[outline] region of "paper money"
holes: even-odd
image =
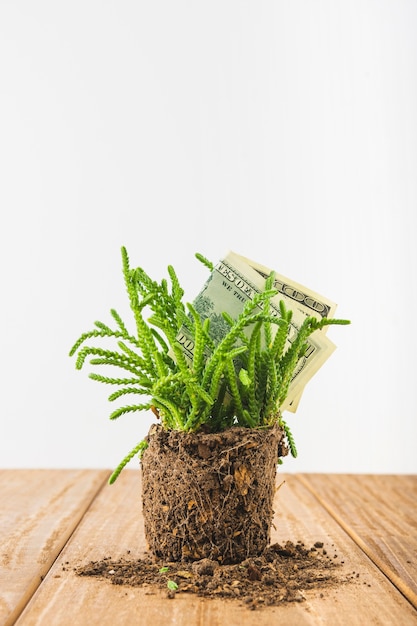
[[[216,344],[223,338],[230,328],[221,313],[227,312],[233,319],[237,319],[248,300],[252,300],[254,296],[264,290],[265,280],[272,272],[268,268],[230,251],[215,267],[193,304],[202,319],[210,317],[210,336]],[[280,316],[279,301],[283,300],[287,309],[291,309],[293,313],[290,330],[287,340],[286,348],[288,348],[306,317],[311,316],[333,318],[336,308],[336,304],[305,287],[275,272],[274,287],[279,293],[270,300],[270,310],[275,315]],[[306,384],[329,357],[336,347],[326,336],[323,330],[311,334],[307,341],[308,346],[304,356],[300,359],[292,379],[287,397],[281,409],[295,412]],[[194,345],[191,331],[184,325],[177,337],[186,357],[192,362]]]
[[[287,296],[286,306],[292,310],[297,309],[300,314],[306,316],[311,315],[318,318],[328,317],[329,319],[334,317],[337,306],[335,303],[300,284],[279,274],[275,273],[274,287],[278,290],[280,294]],[[304,385],[300,385],[297,392],[294,384],[291,390],[291,399],[289,403],[287,399],[283,406],[283,410],[287,409],[292,412],[296,411],[304,390],[305,385],[310,379],[304,381]],[[272,270],[256,262],[250,260],[244,257],[240,257],[261,275],[265,280],[270,274]],[[328,326],[324,326],[319,332],[324,335],[328,330]],[[329,355],[335,350],[334,344]],[[291,299],[293,303],[291,307],[290,303]]]

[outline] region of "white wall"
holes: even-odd
[[[295,415],[286,414],[299,448],[298,460],[285,462],[287,471],[340,472],[417,472],[415,358],[417,346],[413,317],[416,311],[417,91],[417,3],[411,0],[316,0],[127,1],[22,2],[0,1],[0,152],[1,382],[2,391],[0,461],[2,467],[113,467],[146,432],[152,417],[139,414],[109,422],[108,390],[76,371],[67,353],[74,340],[97,319],[108,321],[111,306],[128,315],[120,267],[120,246],[127,245],[133,265],[141,265],[159,279],[170,262],[177,268],[191,301],[207,275],[192,257],[197,250],[216,261],[229,248],[266,264],[338,302],[338,316],[351,318],[351,327],[328,329],[338,349],[311,382]]]

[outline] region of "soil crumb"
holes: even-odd
[[[76,574],[82,576],[93,576],[109,580],[114,585],[145,586],[151,594],[157,590],[165,590],[167,598],[172,599],[179,593],[188,593],[209,598],[224,598],[231,599],[254,609],[293,602],[302,602],[306,600],[308,593],[315,591],[324,598],[324,590],[336,587],[358,577],[354,572],[348,575],[343,572],[343,561],[339,561],[333,547],[330,551],[325,549],[324,543],[317,541],[312,547],[306,547],[304,543],[287,541],[283,546],[277,543],[267,547],[261,556],[247,559],[237,564],[224,565],[206,558],[191,563],[177,562],[157,562],[151,557],[135,560],[124,558],[113,560],[109,557],[88,564],[75,569]]]

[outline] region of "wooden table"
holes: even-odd
[[[326,591],[322,598],[318,592],[306,592],[306,601],[251,611],[237,601],[201,598],[179,593],[174,600],[168,600],[163,593],[148,594],[145,589],[113,585],[103,580],[76,576],[73,567],[109,556],[117,558],[123,556],[142,557],[146,549],[140,510],[140,473],[136,470],[125,470],[113,486],[107,486],[109,472],[105,470],[0,470],[0,624],[26,626],[139,625],[219,625],[232,626],[281,624],[301,626],[305,624],[364,626],[380,624],[400,626],[417,623],[417,476],[333,475],[278,475],[279,481],[286,480],[277,493],[275,527],[272,539],[279,542],[303,540],[306,544],[320,540],[336,549],[347,571],[359,573],[358,581]]]

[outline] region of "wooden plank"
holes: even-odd
[[[235,601],[202,599],[195,596],[178,594],[174,600],[169,600],[159,592],[151,593],[147,589],[113,585],[106,581],[76,576],[72,568],[107,556],[115,559],[121,556],[136,558],[143,556],[146,548],[143,533],[143,521],[140,515],[139,499],[140,495],[139,472],[129,469],[123,472],[116,484],[101,491],[49,573],[18,621],[18,626],[42,626],[46,624],[59,624],[63,626],[78,624],[123,625],[143,624],[227,626],[266,626],[283,620],[287,626],[298,626],[318,624],[361,626],[365,624],[387,626],[416,624],[417,613],[409,603],[363,553],[320,504],[297,476],[288,475],[284,485],[277,491],[275,525],[272,540],[282,543],[288,539],[294,542],[301,540],[310,545],[317,541],[323,541],[328,550],[337,550],[338,558],[344,561],[344,571],[347,578],[355,571],[361,576],[356,580],[325,591],[322,598],[319,592],[306,592],[307,601],[253,611]]]
[[[409,600],[417,609],[417,475],[340,475],[336,477],[327,475],[303,475],[302,479],[306,485],[329,512],[360,547]]]
[[[14,622],[44,577],[103,483],[109,475],[108,471],[87,470],[0,470],[0,624],[5,626]]]

